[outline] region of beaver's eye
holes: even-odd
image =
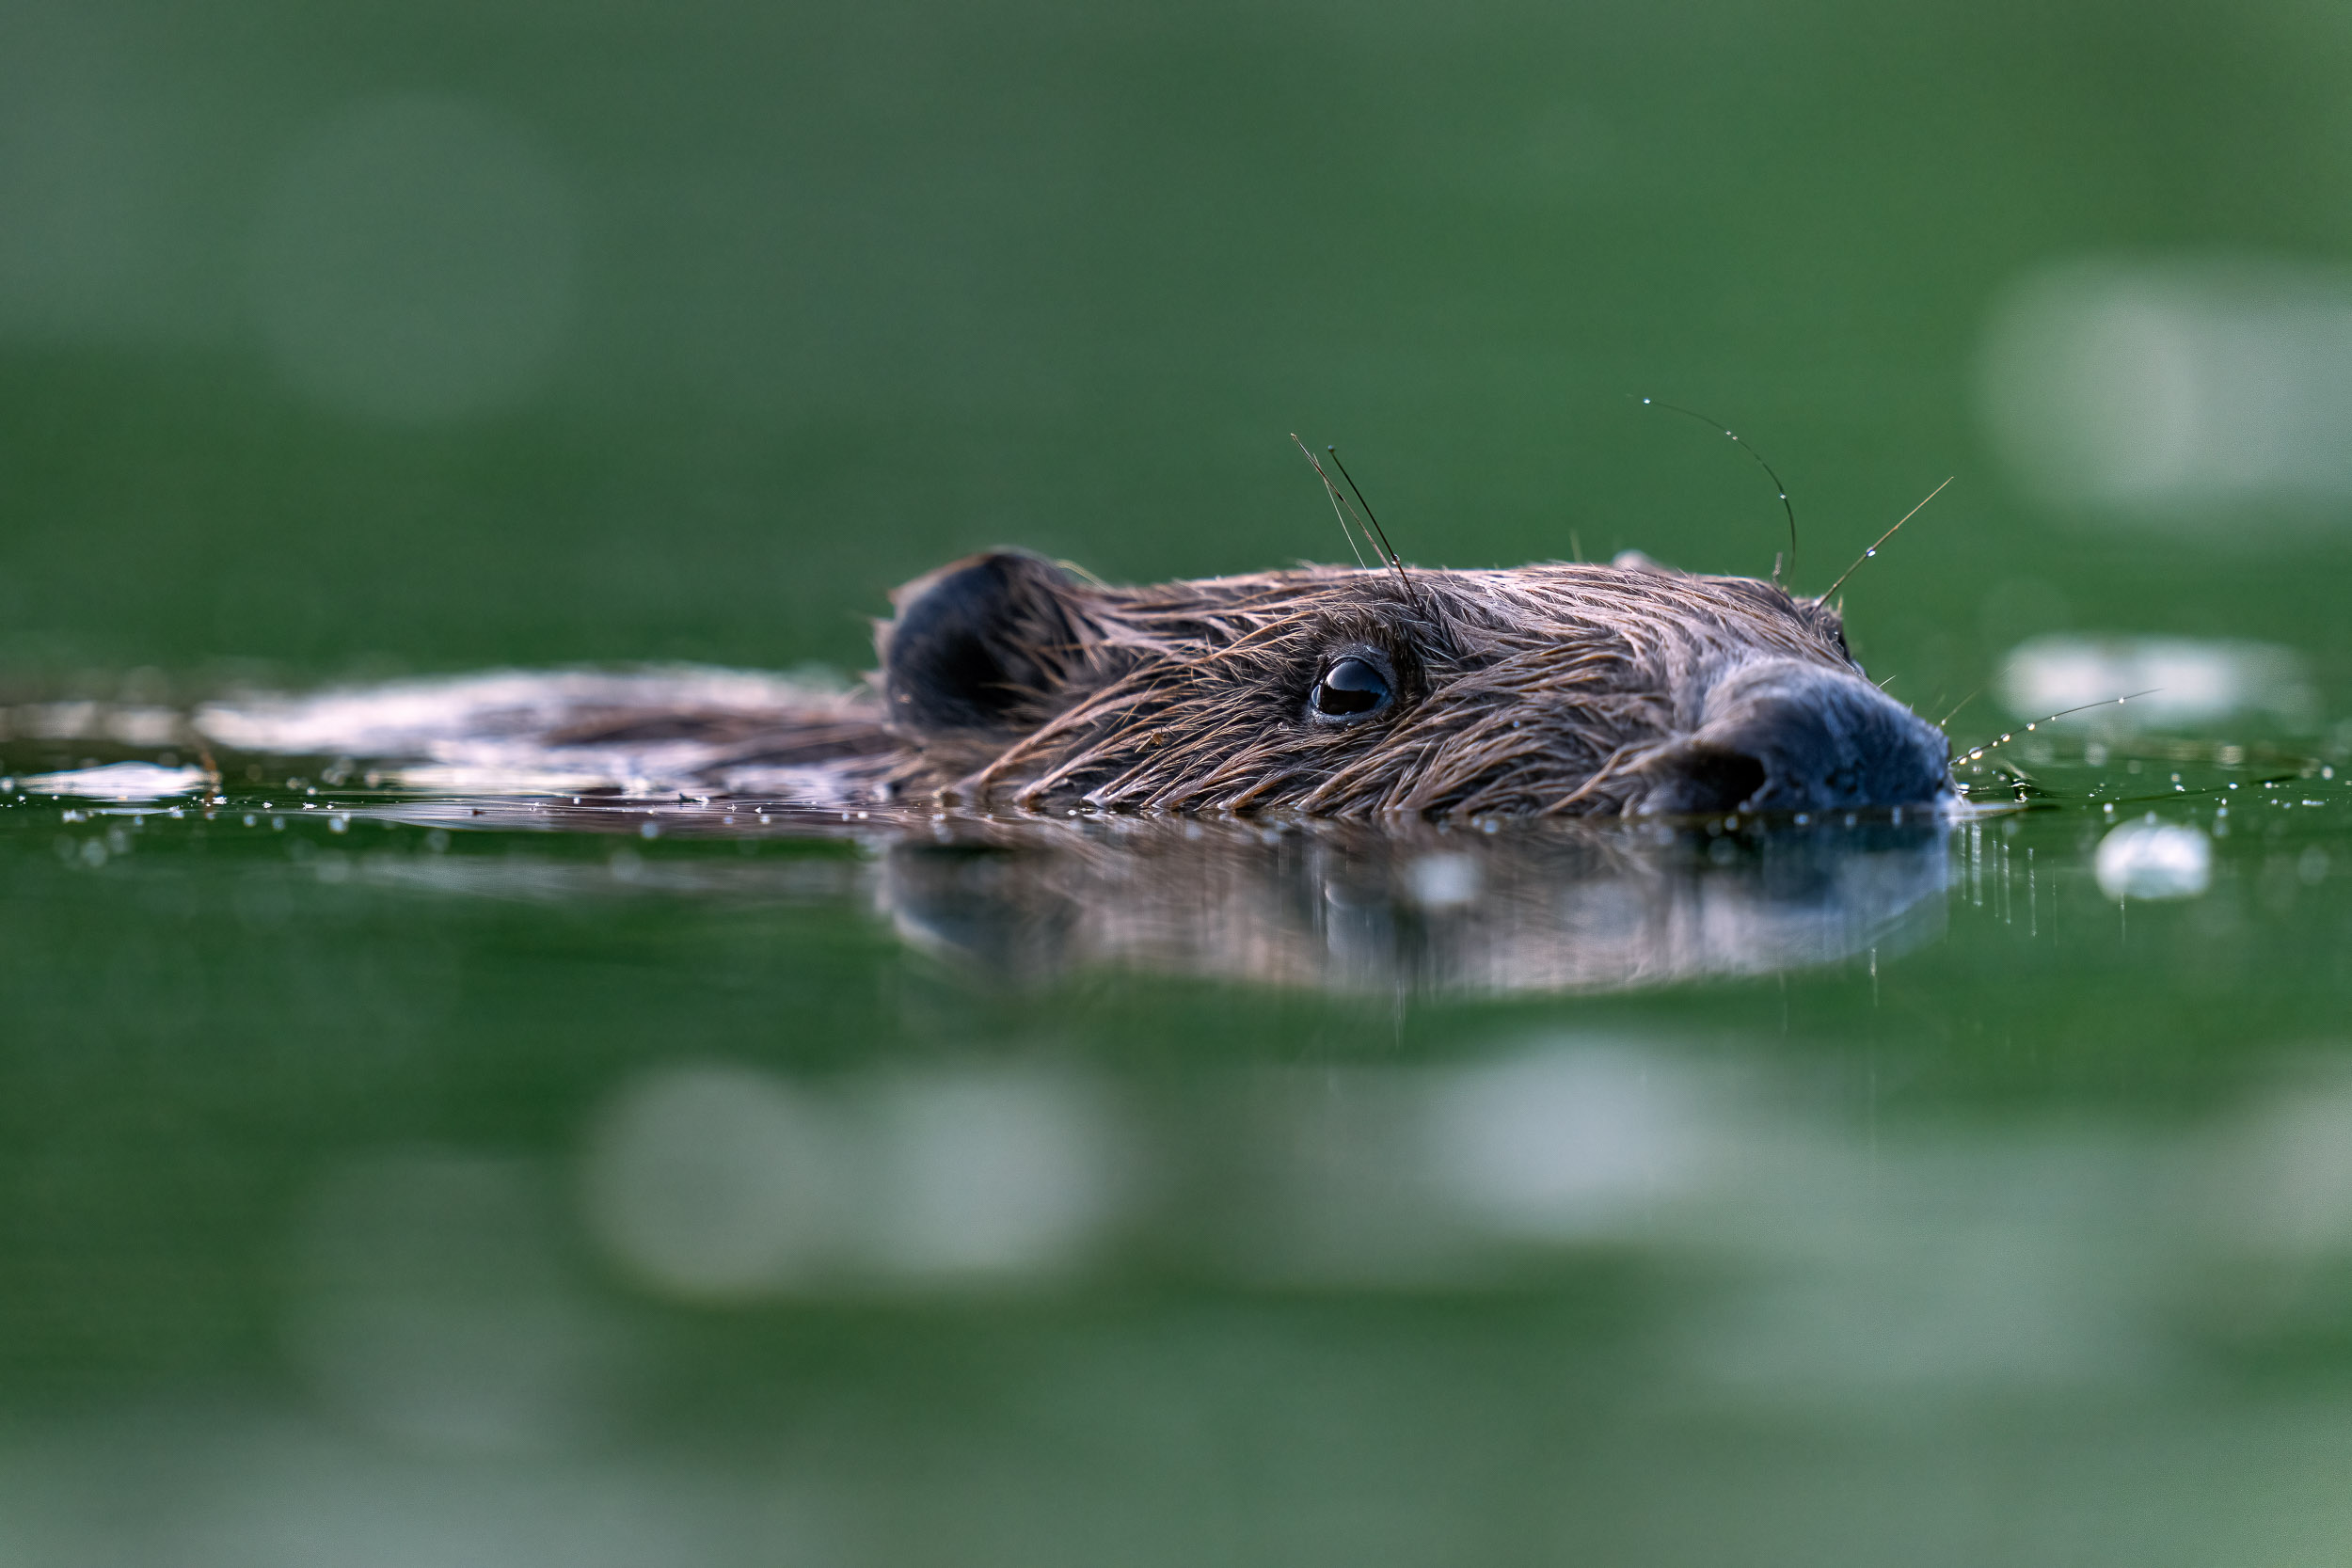
[[[1388,704],[1392,691],[1388,677],[1367,658],[1348,655],[1336,659],[1325,669],[1311,696],[1315,712],[1329,718],[1351,718],[1370,713]]]

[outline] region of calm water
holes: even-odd
[[[1327,5],[861,4],[0,0],[0,1565],[1199,1564],[2325,1562],[2352,1540],[2352,9],[2302,4]],[[253,692],[416,691],[456,673],[664,663],[855,673],[891,587],[970,550],[1014,543],[1127,582],[1342,558],[1336,524],[1287,433],[1340,445],[1408,561],[1470,567],[1640,549],[1688,569],[1764,573],[1789,542],[1772,482],[1720,436],[1640,396],[1707,409],[1771,456],[1799,515],[1791,582],[1816,592],[1947,475],[1955,481],[1842,590],[1855,650],[1905,702],[1967,739],[2017,736],[1963,773],[1982,815],[1684,829],[858,819],[772,798],[680,801],[651,757],[570,779],[473,734],[463,746]],[[202,805],[186,717],[209,701],[215,737],[223,799]],[[2143,691],[2133,709],[2024,731],[2039,715]]]
[[[2325,758],[2202,743],[2058,735],[2014,773],[1964,772],[1990,805],[1935,821],[1365,830],[1300,823],[865,819],[776,802],[368,788],[352,761],[152,800],[52,798],[30,768],[137,753],[121,742],[17,740],[0,836],[11,1021],[6,1055],[6,1547],[24,1562],[1150,1562],[2317,1560],[2351,1524],[2339,1481],[2352,1414],[2352,1065],[2340,1033],[2352,995],[2352,796]]]

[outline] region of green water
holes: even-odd
[[[1416,841],[1498,855],[1462,893],[1422,887],[1427,929],[1478,919],[1484,942],[1542,926],[1530,884],[1568,899],[1631,863],[1674,873],[1686,915],[1713,909],[1721,958],[1798,911],[1867,906],[1839,944],[1746,975],[1583,974],[1584,992],[1426,942],[1372,942],[1332,895],[1380,863],[1380,837],[1251,829],[1183,916],[1075,960],[1014,872],[1038,858],[1081,923],[1117,924],[1149,900],[1054,859],[1064,824],[984,853],[989,898],[961,927],[904,840],[765,827],[723,803],[602,808],[242,788],[214,807],[24,799],[0,812],[8,955],[4,1357],[8,1544],[23,1561],[2325,1560],[2347,1522],[2336,1459],[2352,1431],[2351,791],[2322,774],[2114,754],[2041,766],[2036,807],[1887,838],[1864,827],[1789,859],[1788,828],[1633,839],[1579,881],[1546,860],[1563,830],[1508,829]],[[2107,895],[2091,852],[2119,822],[2191,830],[2211,847],[2194,896]],[[1309,894],[1305,926],[1344,964],[1268,968],[1281,922],[1240,878]],[[1892,849],[1917,875],[1827,894],[1790,872]],[[1113,843],[1111,869],[1179,883],[1217,835],[1140,860]],[[1779,863],[1778,904],[1689,900]]]
[[[594,809],[324,783],[330,757],[233,760],[219,804],[0,798],[0,1564],[2324,1563],[2352,1540],[2352,841],[2349,450],[2352,19],[2314,6],[977,6],[0,5],[0,775],[190,755],[183,733],[85,740],[76,701],[175,711],[217,693],[578,660],[859,669],[890,587],[971,548],[1019,543],[1127,581],[1339,557],[1336,524],[1287,434],[1341,445],[1407,559],[1466,567],[1637,547],[1691,569],[1763,573],[1788,545],[1771,483],[1719,436],[1637,396],[1705,408],[1767,452],[1796,501],[1799,586],[1818,591],[1947,474],[1956,482],[1845,587],[1854,649],[1894,693],[1975,739],[2108,688],[2026,708],[2011,650],[2050,635],[2190,639],[2147,727],[2024,738],[1968,780],[2012,815],[1680,835],[1155,833],[726,822],[724,804]],[[2201,874],[2103,888],[2100,846],[2152,812]],[[2191,680],[2244,642],[2272,649],[2193,712]],[[2021,315],[2080,264],[2110,293]]]

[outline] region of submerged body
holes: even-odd
[[[1479,571],[1313,568],[1137,587],[1108,587],[1026,553],[993,552],[958,562],[900,590],[876,638],[881,669],[861,690],[827,695],[738,675],[487,677],[450,689],[332,694],[279,707],[209,708],[196,722],[215,745],[538,772],[564,788],[650,794],[675,789],[855,806],[1170,812],[1284,810],[1325,817],[1796,813],[1926,804],[1949,795],[1946,737],[1870,683],[1849,653],[1836,611],[1763,581],[1671,572],[1640,559]]]

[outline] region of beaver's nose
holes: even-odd
[[[1733,811],[1780,812],[1904,805],[1932,800],[1947,793],[1948,747],[1944,735],[1859,676],[1791,660],[1771,660],[1740,668],[1717,683],[1708,694],[1699,729],[1647,757],[1636,769],[1650,784],[1629,807],[1635,814],[1699,814]]]

